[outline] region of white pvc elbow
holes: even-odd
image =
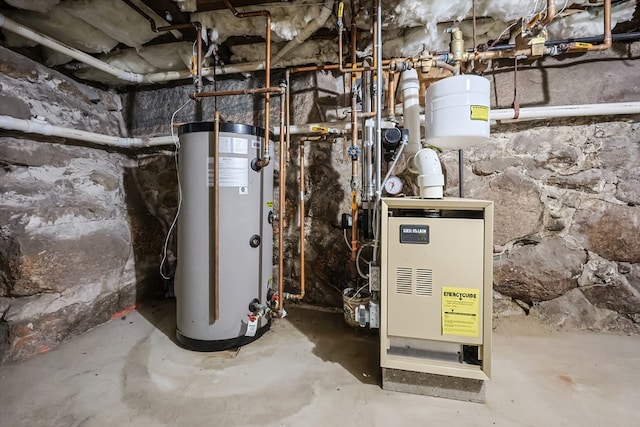
[[[414,158],[414,163],[418,170],[418,184],[420,191],[420,198],[439,199],[443,198],[444,177],[440,161],[437,154],[433,149],[425,148],[417,152]]]

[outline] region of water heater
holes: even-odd
[[[178,255],[175,288],[177,303],[177,340],[187,348],[203,351],[219,351],[244,345],[260,337],[270,327],[269,316],[253,316],[252,311],[256,306],[266,304],[272,275],[273,231],[271,226],[273,202],[273,168],[271,164],[263,168],[252,168],[252,162],[259,157],[265,136],[263,128],[231,123],[219,123],[219,136],[216,142],[215,122],[198,122],[182,125],[179,129],[179,176],[182,194],[182,200],[178,223]],[[214,182],[216,147],[218,147],[218,227],[215,226],[215,189]],[[219,267],[216,273],[214,259],[217,246]]]

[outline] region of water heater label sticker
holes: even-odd
[[[234,138],[228,137],[223,137],[221,136],[218,141],[219,151],[221,153],[233,153],[232,148],[232,139]]]
[[[219,162],[219,169],[220,173],[219,182],[219,187],[248,187],[248,176],[249,166],[247,158],[225,157],[220,157]]]
[[[248,320],[247,330],[245,334],[245,336],[253,337],[256,334],[258,322],[257,318],[252,319],[254,320]]]
[[[466,288],[442,287],[442,334],[469,337],[479,337],[480,329],[480,289]]]
[[[471,105],[470,108],[470,119],[472,120],[489,121],[489,107],[485,106],[477,105]]]
[[[233,137],[233,151],[231,151],[235,154],[248,154],[248,140],[244,138]]]

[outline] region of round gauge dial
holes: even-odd
[[[389,177],[385,184],[384,188],[385,190],[388,194],[395,195],[399,194],[402,190],[403,186],[402,182],[400,178],[396,176],[392,176],[390,177]]]

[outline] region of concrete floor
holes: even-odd
[[[582,333],[527,336],[494,335],[493,380],[488,384],[486,405],[383,391],[380,386],[376,334],[351,330],[342,324],[341,314],[291,307],[289,317],[276,323],[263,338],[237,351],[220,353],[196,353],[179,348],[173,338],[175,324],[172,304],[168,302],[130,313],[121,319],[112,321],[47,353],[25,362],[0,366],[0,427],[111,426],[402,426],[640,426],[640,337]]]

